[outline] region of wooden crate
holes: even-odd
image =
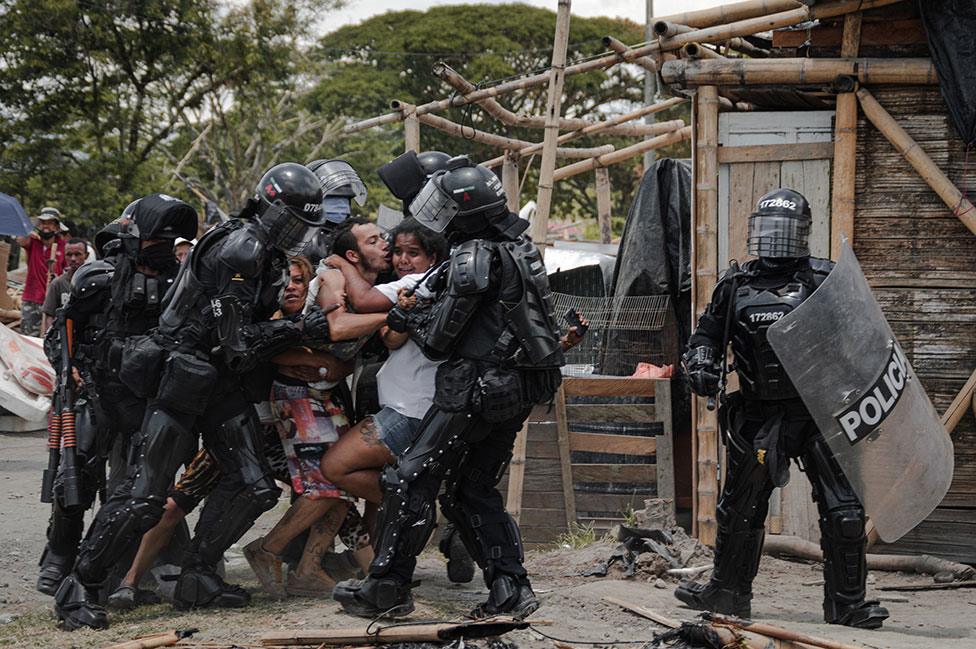
[[[510,490],[509,510],[518,514],[523,540],[528,548],[549,545],[575,521],[604,530],[621,521],[628,509],[640,509],[646,497],[674,497],[670,381],[613,377],[592,378],[566,377],[552,408],[537,407],[530,418],[525,446],[524,472],[520,499],[516,503]],[[657,427],[658,434],[629,434],[613,431],[627,424]],[[604,403],[581,403],[577,401],[597,398]],[[601,432],[591,432],[594,423],[607,429]],[[636,397],[648,403],[626,403]]]

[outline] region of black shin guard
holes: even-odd
[[[827,622],[863,628],[879,628],[889,612],[876,601],[865,601],[867,572],[866,557],[865,515],[862,505],[834,459],[825,442],[819,436],[811,442],[804,456],[805,465],[820,512],[821,544],[824,556],[824,617]]]

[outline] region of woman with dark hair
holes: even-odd
[[[325,352],[296,347],[276,357],[277,373],[273,384],[270,404],[272,415],[286,454],[293,493],[298,496],[289,509],[268,534],[249,543],[244,549],[244,554],[265,590],[276,597],[327,595],[334,583],[321,567],[322,558],[349,514],[358,519],[353,498],[324,477],[320,468],[321,458],[349,429],[349,422],[343,409],[333,395],[332,388],[352,372],[352,362],[340,360]],[[291,259],[289,280],[282,304],[282,317],[292,317],[302,312],[313,273],[312,265],[303,256]],[[300,562],[285,582],[279,557],[289,542],[307,529],[309,534]],[[362,566],[368,565],[373,553],[364,540],[367,534],[358,530],[351,548]]]

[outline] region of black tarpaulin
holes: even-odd
[[[939,76],[941,92],[946,103],[954,126],[962,139],[970,146],[976,141],[976,35],[976,0],[926,0],[918,2],[927,35],[932,58]]]

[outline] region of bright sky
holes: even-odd
[[[357,23],[372,16],[394,10],[414,9],[425,10],[433,6],[459,4],[503,4],[512,0],[351,0],[348,7],[335,13],[328,20],[328,26],[333,29],[348,24]],[[586,17],[603,16],[627,18],[639,23],[645,20],[645,0],[573,0],[572,5],[572,14]],[[726,4],[734,0],[654,0],[654,14],[660,16]],[[555,12],[558,4],[557,0],[519,0],[525,4],[548,8]]]

